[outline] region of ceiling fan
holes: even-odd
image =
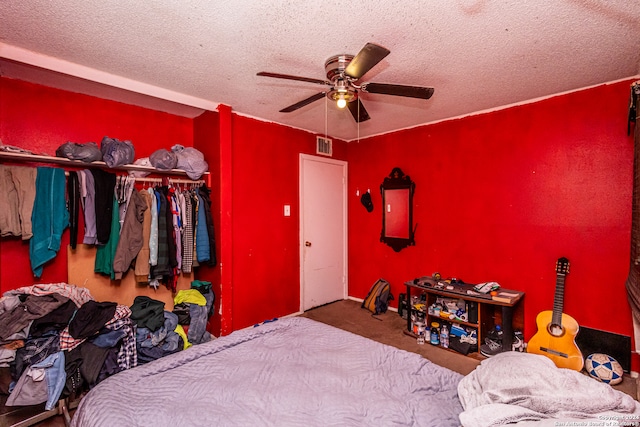
[[[387,49],[373,43],[367,43],[356,56],[345,54],[333,56],[326,60],[325,65],[327,80],[323,80],[284,74],[265,72],[258,72],[257,76],[261,76],[300,81],[328,86],[328,90],[320,92],[279,111],[285,113],[294,111],[326,96],[331,100],[336,101],[339,108],[347,106],[357,123],[371,119],[359,97],[359,92],[390,95],[425,99],[429,99],[434,94],[434,89],[430,87],[411,86],[392,84],[366,82],[360,83],[359,80],[371,69],[391,52]]]

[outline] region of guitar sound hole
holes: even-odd
[[[560,325],[554,324],[550,324],[548,329],[550,334],[553,336],[558,337],[562,336],[564,334],[564,330],[562,326]]]

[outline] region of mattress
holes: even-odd
[[[101,382],[83,398],[72,420],[71,427],[96,426],[260,426],[422,426],[455,427],[460,425],[458,416],[463,410],[456,391],[462,375],[433,363],[417,354],[407,352],[306,318],[292,317],[242,330],[155,361],[117,374]]]

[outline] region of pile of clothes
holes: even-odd
[[[6,406],[19,406],[45,403],[45,409],[52,409],[61,398],[80,395],[108,377],[123,371],[215,338],[206,329],[209,317],[213,312],[214,295],[209,282],[194,281],[191,290],[181,291],[176,295],[181,304],[187,304],[191,326],[186,331],[179,323],[178,315],[165,309],[164,302],[141,296],[137,297],[131,307],[113,302],[99,302],[94,300],[88,289],[63,283],[33,285],[5,292],[0,301],[0,393],[9,394]]]
[[[56,148],[56,156],[89,163],[96,161],[104,161],[109,168],[132,164],[152,167],[162,171],[169,171],[173,169],[183,170],[192,180],[198,180],[208,169],[208,164],[204,159],[203,153],[192,147],[187,147],[177,144],[171,147],[170,151],[163,148],[156,150],[148,157],[140,158],[134,162],[135,150],[133,143],[128,140],[123,141],[105,136],[100,143],[100,147],[94,142],[81,143],[67,142]],[[134,176],[143,176],[147,174],[141,174],[134,174]]]
[[[178,291],[174,298],[174,308],[172,312],[165,310],[163,302],[144,296],[137,296],[131,308],[131,318],[136,326],[136,345],[138,356],[138,364],[143,364],[149,362],[195,345],[211,341],[214,337],[207,330],[208,319],[213,315],[215,297],[210,282],[195,280],[191,283],[191,289]]]

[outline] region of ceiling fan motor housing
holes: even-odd
[[[351,61],[355,57],[352,55],[342,54],[333,56],[326,60],[325,65],[325,69],[328,80],[333,82],[333,80],[342,76],[344,77],[344,72],[346,68]]]
[[[335,101],[339,99],[344,99],[349,103],[357,98],[357,93],[350,83],[350,79],[343,73],[354,57],[354,55],[342,54],[333,56],[326,60],[325,64],[325,68],[327,79],[332,82],[333,86],[327,94],[328,98]]]

